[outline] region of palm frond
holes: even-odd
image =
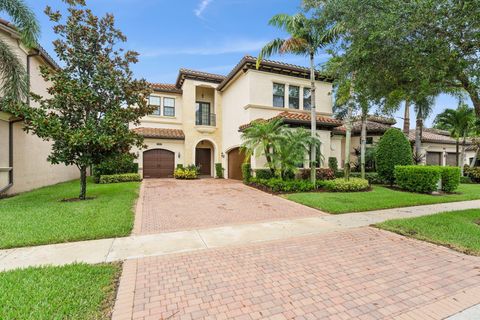
[[[2,83],[3,103],[7,101],[17,102],[22,100],[29,94],[29,86],[28,79],[25,68],[18,57],[14,53],[9,45],[3,41],[0,40],[0,83]]]
[[[275,54],[280,53],[280,51],[284,44],[285,40],[280,38],[276,38],[268,43],[263,47],[258,55],[256,65],[257,70],[260,66],[261,62],[264,58],[267,58]]]
[[[40,30],[39,24],[34,13],[26,4],[23,0],[0,0],[0,12],[5,12],[12,20],[12,22],[18,30],[20,34],[22,42],[25,46],[30,47],[34,47],[37,43]]]

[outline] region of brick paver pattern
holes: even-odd
[[[188,181],[169,179],[152,179],[144,180],[143,199],[141,218],[137,223],[141,223],[140,234],[147,234],[171,231],[186,230],[226,225],[273,220],[290,219],[324,214],[322,212],[260,191],[246,186],[240,182],[231,180],[207,179]]]
[[[311,236],[245,246],[206,250],[206,251],[126,261],[113,319],[307,319],[440,319],[480,302],[480,257],[467,256],[448,249],[372,228],[365,227],[357,229],[316,236]]]

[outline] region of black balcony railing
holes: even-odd
[[[211,126],[216,126],[216,115],[213,113],[206,113],[196,112],[196,125]]]

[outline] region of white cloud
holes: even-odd
[[[251,54],[255,54],[269,41],[265,40],[258,40],[239,39],[235,40],[229,40],[222,43],[213,43],[196,47],[170,48],[147,48],[140,51],[142,57],[155,57],[169,55],[217,55],[233,53]]]
[[[203,18],[203,13],[207,8],[213,0],[201,0],[201,1],[197,7],[194,11],[195,15],[200,18]]]

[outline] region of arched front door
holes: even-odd
[[[228,178],[231,179],[238,180],[242,180],[243,176],[241,167],[244,162],[245,158],[245,153],[240,150],[240,148],[235,148],[228,152]]]
[[[154,149],[143,152],[143,178],[165,178],[173,176],[174,168],[174,152],[162,149]]]

